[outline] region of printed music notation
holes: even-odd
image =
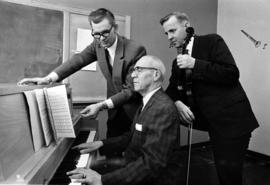
[[[240,30],[251,42],[252,40],[252,42],[256,48],[259,48],[261,46],[262,42],[258,40],[257,40],[245,31],[244,30]],[[267,48],[266,47],[269,45],[266,43],[264,43],[262,47],[263,50]]]
[[[50,121],[52,125],[52,127],[56,135],[56,138],[63,137],[68,137],[75,138],[75,132],[73,126],[70,110],[69,108],[65,85],[59,85],[61,86],[57,86],[48,88],[44,88],[45,100],[46,100],[49,114]]]
[[[44,145],[48,147],[53,140],[57,141],[60,137],[67,137],[76,138],[72,120],[67,97],[65,85],[60,85],[58,86],[40,89],[36,89],[31,91],[25,91],[24,93],[26,97],[27,103],[29,107],[31,129],[34,146],[35,151],[37,151]]]

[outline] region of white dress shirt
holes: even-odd
[[[116,38],[115,41],[112,46],[111,46],[105,49],[107,49],[109,53],[109,61],[112,67],[113,65],[113,64],[115,56],[117,44],[118,38],[116,34]]]
[[[188,53],[191,57],[192,51],[192,49],[194,41],[194,37],[191,37],[191,39],[186,48],[188,51]]]
[[[142,111],[143,109],[147,103],[153,95],[154,93],[158,91],[161,87],[159,87],[146,94],[143,98],[143,104]]]
[[[107,49],[109,53],[109,61],[112,67],[113,65],[115,56],[118,39],[118,37],[116,34],[116,38],[115,41],[112,46],[108,47]],[[114,105],[111,99],[109,97],[106,101],[105,99],[105,102],[108,108],[114,108]]]

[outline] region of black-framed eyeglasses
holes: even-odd
[[[111,28],[107,30],[105,30],[99,33],[97,32],[98,33],[93,33],[92,31],[91,35],[96,39],[100,39],[102,35],[105,39],[106,38],[110,35],[110,33],[113,27],[112,25]]]
[[[135,67],[134,67],[132,72],[139,73],[140,73],[144,70],[159,70],[153,67],[145,67],[137,66]]]

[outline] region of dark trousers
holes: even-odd
[[[133,120],[130,119],[125,112],[125,110],[121,107],[116,110],[118,111],[112,110],[108,110],[108,114],[107,129],[107,138],[119,136],[128,131],[129,131],[131,125]]]
[[[225,138],[220,136],[213,132],[209,132],[209,134],[211,142],[213,149],[213,153],[216,167],[218,176],[219,177],[220,185],[242,185],[243,183],[242,176],[243,178],[243,167],[244,159],[249,143],[251,135],[251,133],[249,133],[240,137],[234,138]]]
[[[107,138],[115,137],[123,135],[126,132],[130,130],[130,127],[132,123],[132,121],[127,115],[125,111],[122,107],[121,107],[117,109],[117,111],[110,109],[112,110],[108,110],[108,114],[107,129]],[[106,157],[109,158],[117,158],[122,157],[122,152],[118,152],[112,151],[108,154],[106,154]]]
[[[98,160],[94,161],[93,165],[92,163],[90,168],[96,171],[101,174],[105,174],[113,171],[123,167],[126,165],[126,162],[124,158],[108,158],[110,159]]]
[[[164,169],[163,174],[162,172],[156,180],[150,179],[152,180],[146,179],[142,182],[141,182],[137,185],[181,185],[181,179],[180,174],[182,173],[179,161],[173,161],[172,159],[172,161],[168,163],[169,169]],[[126,160],[123,158],[109,158],[111,159],[99,160],[95,161],[91,166],[91,170],[92,169],[103,175],[107,173],[109,173],[118,169],[121,168],[125,167],[127,164]],[[172,158],[176,158],[175,156]]]

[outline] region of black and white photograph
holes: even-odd
[[[270,25],[270,3],[266,0],[0,0],[0,185],[175,185],[270,185],[270,107]]]

